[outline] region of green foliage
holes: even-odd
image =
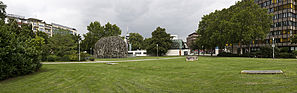
[[[297,34],[295,34],[295,35],[290,38],[292,38],[291,41],[293,43],[297,43]]]
[[[270,46],[266,46],[264,47],[260,47],[260,51],[257,52],[257,56],[261,58],[272,58],[273,56],[273,48]],[[275,48],[275,57],[277,57],[279,55],[280,51],[280,49],[276,47]]]
[[[130,33],[129,36],[129,43],[132,44],[132,50],[139,50],[144,49],[143,46],[144,38],[138,33]]]
[[[58,56],[55,59],[55,61],[77,61],[78,59],[78,41],[80,40],[80,36],[76,35],[68,34],[57,34],[50,38],[49,37],[48,44],[48,48],[50,49],[49,54],[50,52],[52,56],[53,55]],[[48,59],[49,62],[52,59]]]
[[[103,37],[113,36],[117,36],[121,35],[121,30],[117,25],[108,23],[104,26],[100,26],[102,25],[97,21],[93,22],[92,21],[88,27],[87,25],[87,29],[89,32],[83,35],[85,39],[82,42],[82,50],[88,51],[88,52],[90,55],[93,48],[94,50],[95,43],[100,39]]]
[[[224,52],[220,53],[216,56],[223,57],[238,57],[240,55],[236,54],[235,54]]]
[[[47,55],[47,60],[50,62],[55,62],[56,61],[58,57],[55,55],[49,55],[48,57]]]
[[[234,5],[227,9],[225,9],[211,13],[208,15],[203,16],[201,21],[200,21],[198,30],[197,31],[198,34],[201,35],[198,42],[196,42],[197,46],[204,46],[204,48],[208,49],[212,49],[219,45],[220,48],[224,48],[225,44],[233,44],[240,43],[241,45],[246,44],[246,45],[250,44],[250,41],[257,39],[263,39],[269,32],[270,27],[272,22],[272,15],[268,14],[266,9],[263,9],[256,4],[255,4],[253,0],[244,0],[238,2]]]
[[[26,32],[33,32],[32,30],[25,27],[20,28],[17,24],[16,21],[11,21],[7,24],[1,24],[0,27],[0,76],[0,80],[6,79],[12,77],[29,74],[33,72],[34,72],[38,71],[41,66],[40,59],[40,55],[41,51],[39,46],[37,46],[44,43],[43,39],[39,37],[34,38],[29,35],[28,33],[23,33]],[[3,20],[1,20],[0,19],[1,23],[3,23]]]
[[[293,54],[293,55],[297,56],[297,50],[296,50],[292,52]]]
[[[157,55],[157,43],[158,45],[158,55],[161,56],[166,55],[166,54],[168,50],[171,46],[172,43],[170,34],[166,33],[166,29],[164,28],[159,27],[157,28],[156,29],[156,30],[152,32],[152,38],[149,38],[145,40],[146,48],[148,54],[151,55]]]
[[[95,57],[90,57],[89,60],[91,61],[95,61]]]
[[[289,47],[282,47],[284,48],[280,48],[280,52],[284,53],[282,52],[287,53],[290,51]]]
[[[48,45],[51,50],[50,53],[60,57],[64,57],[62,56],[67,55],[76,54],[78,51],[78,44],[75,39],[74,41],[75,36],[74,35],[66,34],[57,34],[53,36],[54,37],[49,38],[49,43]]]
[[[278,57],[281,58],[296,58],[296,56],[292,53],[282,52],[284,53],[280,53]]]
[[[5,19],[6,11],[5,13],[6,5],[3,5],[5,4],[1,1],[0,2],[0,20],[4,20]],[[2,6],[1,7],[1,5],[2,5]]]

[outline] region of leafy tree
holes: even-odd
[[[36,36],[34,37],[38,38],[36,37],[41,38],[44,40],[44,43],[39,45],[40,48],[41,46],[40,50],[41,48],[41,60],[43,61],[47,61],[47,58],[50,54],[50,49],[48,45],[49,39],[49,35],[46,33],[41,31],[37,31],[36,34]]]
[[[77,48],[78,42],[77,44],[75,39],[74,41],[75,36],[74,35],[66,34],[57,34],[53,36],[54,37],[49,38],[49,43],[48,45],[51,50],[50,53],[59,57],[62,57],[66,55],[76,54],[77,52]]]
[[[38,71],[41,66],[40,59],[40,51],[38,45],[43,43],[43,39],[38,37],[33,39],[30,35],[22,33],[28,31],[34,32],[32,30],[25,27],[19,27],[16,22],[17,21],[12,21],[7,24],[1,24],[0,27],[0,80],[6,79],[12,77],[29,74],[30,73]],[[0,20],[1,23],[4,23],[4,20]]]
[[[82,49],[86,51],[88,51],[88,53],[91,53],[92,50],[90,49],[94,49],[95,43],[100,39],[103,37],[113,36],[117,36],[121,35],[121,29],[116,25],[115,24],[113,25],[108,22],[105,26],[101,26],[101,24],[97,21],[93,22],[91,22],[89,26],[88,25],[87,29],[89,32],[83,35],[85,39],[82,42]]]
[[[6,11],[5,13],[6,4],[5,6],[4,4],[1,0],[0,3],[0,20],[4,20],[6,15],[5,16]]]
[[[139,50],[144,49],[142,45],[144,41],[144,38],[138,33],[130,33],[129,36],[129,43],[132,44],[132,50]]]
[[[156,55],[157,53],[157,43],[158,45],[158,55],[161,56],[162,56],[166,54],[168,50],[171,46],[172,43],[170,34],[166,33],[166,29],[164,28],[159,27],[157,28],[156,29],[156,30],[152,32],[152,38],[149,38],[145,40],[146,45],[147,43],[146,49],[148,54],[151,55]]]
[[[216,11],[207,15],[203,16],[203,17],[199,24],[199,29],[198,27],[197,33],[201,35],[198,44],[199,42],[204,48],[212,50],[213,49],[218,46],[222,49],[222,47],[223,49],[225,44],[239,44],[241,48],[242,44],[250,46],[250,42],[257,39],[260,40],[264,39],[267,34],[268,34],[272,21],[271,17],[273,16],[269,14],[267,14],[267,10],[261,8],[251,0],[244,0],[238,2],[234,5],[227,9],[224,9],[220,11]]]

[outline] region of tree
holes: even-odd
[[[142,45],[144,41],[144,38],[138,33],[130,33],[129,36],[129,43],[132,44],[132,50],[139,50],[144,49]]]
[[[248,45],[250,48],[250,42],[257,39],[259,40],[263,40],[269,32],[271,24],[272,24],[272,15],[268,14],[266,9],[261,8],[259,5],[255,4],[253,0],[245,0],[247,1],[243,1],[236,3],[236,5],[234,7],[233,15],[230,21],[233,23],[231,31],[232,31],[237,38],[237,41],[234,42],[240,42],[240,46],[241,48],[244,43],[244,45]]]
[[[121,29],[116,25],[115,24],[113,25],[108,22],[105,26],[101,26],[101,24],[97,21],[93,22],[92,21],[88,27],[87,25],[87,29],[89,32],[83,35],[85,39],[82,42],[82,49],[86,51],[91,54],[92,49],[94,49],[95,43],[100,39],[103,37],[113,36],[117,36],[121,35]]]
[[[197,31],[197,33],[201,35],[199,38],[199,42],[204,48],[213,50],[217,46],[222,49],[222,47],[223,49],[225,44],[239,44],[241,48],[242,44],[247,45],[250,47],[250,42],[257,39],[259,40],[263,40],[268,33],[272,22],[272,15],[268,14],[267,15],[267,10],[261,8],[251,0],[244,0],[238,2],[234,5],[229,8],[221,10],[222,11],[216,11],[207,15],[203,16],[201,21],[199,23],[199,27]]]
[[[170,34],[166,33],[166,29],[164,28],[159,27],[157,28],[152,33],[152,38],[149,38],[145,40],[146,45],[147,43],[146,49],[148,54],[151,55],[157,55],[157,43],[158,45],[158,55],[161,56],[166,55],[166,54],[168,50],[171,46],[172,43]]]
[[[6,15],[4,14],[6,14],[5,10],[6,6],[1,0],[0,3],[0,20],[4,20]]]
[[[77,46],[78,44],[74,38],[76,37],[74,35],[66,34],[57,34],[53,36],[54,37],[49,38],[49,43],[48,45],[51,50],[52,51],[50,51],[52,55],[55,55],[59,57],[63,57],[69,55],[76,54],[77,52]]]

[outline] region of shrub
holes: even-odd
[[[86,61],[88,57],[92,56],[91,55],[87,53],[81,53],[81,61]]]
[[[55,55],[51,55],[47,56],[47,61],[51,62],[55,62],[57,60],[57,56]]]
[[[91,61],[95,61],[95,58],[94,57],[90,57],[89,60]]]
[[[296,50],[292,52],[293,54],[293,55],[297,56],[297,50]]]
[[[296,58],[296,56],[292,53],[279,53],[281,54],[277,57],[282,58]]]
[[[38,40],[30,36],[29,33],[33,32],[32,30],[24,28],[19,28],[16,22],[12,22],[14,23],[4,24],[0,25],[0,80],[3,80],[12,77],[29,74],[38,71],[41,66],[42,66],[40,62],[40,56],[41,52],[36,45],[38,45],[43,40]],[[4,22],[2,21],[0,20],[0,22]],[[27,26],[23,26],[21,27],[25,27]]]
[[[290,51],[289,47],[282,47],[284,48],[280,48],[280,52],[284,52],[288,53]]]
[[[72,55],[64,55],[64,56],[59,58],[59,61],[70,61],[70,56]]]
[[[69,58],[68,62],[69,61],[78,61],[78,55],[77,54],[73,54],[68,56]]]
[[[273,56],[273,48],[270,46],[266,46],[264,47],[260,47],[260,51],[257,51],[256,55],[258,56],[256,57],[265,58],[272,58]],[[280,51],[276,46],[275,49],[275,53],[274,51],[275,55],[275,56],[279,55],[279,51]]]
[[[223,57],[239,57],[239,55],[237,54],[235,54],[223,52],[221,53],[220,53],[216,56]]]

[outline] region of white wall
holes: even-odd
[[[179,56],[180,55],[179,52],[181,50],[177,49],[172,49],[168,50],[168,52],[166,54],[166,56]],[[189,55],[190,51],[189,49],[182,49],[181,51],[181,55],[184,56],[185,55],[184,52],[187,51],[188,51],[188,54],[186,55]]]

